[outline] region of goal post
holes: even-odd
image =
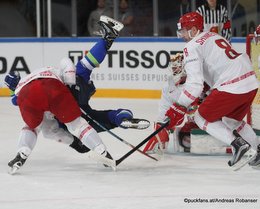
[[[255,38],[254,34],[249,34],[246,39],[246,51],[252,61],[253,69],[255,72],[260,85],[260,42],[256,43],[254,38]],[[259,130],[260,130],[260,89],[259,89],[255,98],[252,104],[251,109],[247,116],[247,121],[254,129]]]

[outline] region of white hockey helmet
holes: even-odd
[[[176,86],[180,84],[183,84],[186,80],[186,73],[183,66],[183,53],[178,53],[174,55],[171,58],[168,66],[170,70],[171,71],[173,76],[173,80]]]
[[[68,58],[67,57],[63,58],[60,62],[60,67],[59,67],[61,72],[61,76],[64,83],[68,85],[75,85],[76,83],[76,72],[74,63]]]

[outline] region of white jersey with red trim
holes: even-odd
[[[187,107],[190,104],[198,97],[199,97],[203,89],[203,83],[205,82],[209,85],[210,89],[218,89],[219,91],[223,91],[235,94],[240,94],[248,92],[258,88],[259,85],[250,60],[247,54],[243,53],[239,53],[234,50],[228,42],[228,41],[218,34],[210,32],[203,32],[187,43],[183,51],[184,57],[184,65],[187,75],[187,79],[183,90],[177,102],[182,105]]]
[[[159,113],[157,117],[157,122],[163,122],[166,118],[165,113],[166,115],[167,110],[170,108],[173,103],[177,102],[178,99],[181,93],[183,85],[180,85],[176,86],[173,80],[173,76],[169,76],[167,85],[163,87],[161,97],[159,104]]]
[[[75,85],[76,83],[76,71],[75,67],[73,63],[70,59],[65,57],[60,61],[60,65],[58,68],[54,67],[47,67],[41,68],[28,75],[24,78],[21,79],[16,88],[15,93],[17,96],[19,92],[25,85],[26,85],[32,81],[37,79],[48,78],[52,78],[56,79],[60,81],[66,85]]]
[[[31,73],[25,77],[21,79],[17,86],[15,90],[15,94],[18,95],[21,89],[26,85],[32,81],[38,79],[47,78],[51,78],[56,79],[62,82],[63,82],[61,76],[59,72],[60,70],[56,68],[52,67],[43,67],[45,68],[41,68]]]

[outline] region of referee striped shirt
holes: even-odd
[[[197,12],[201,14],[203,16],[204,20],[204,31],[210,31],[219,33],[221,35],[229,41],[230,41],[231,37],[231,26],[230,21],[228,17],[228,13],[226,7],[220,4],[217,4],[215,9],[214,10],[209,8],[208,4],[207,3],[197,8]]]

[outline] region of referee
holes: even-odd
[[[208,31],[215,32],[221,35],[225,38],[230,42],[231,36],[231,25],[230,21],[228,17],[228,13],[226,7],[217,2],[217,0],[206,0],[205,4],[204,4],[197,8],[197,12],[201,14],[203,16],[204,20],[204,31]]]

